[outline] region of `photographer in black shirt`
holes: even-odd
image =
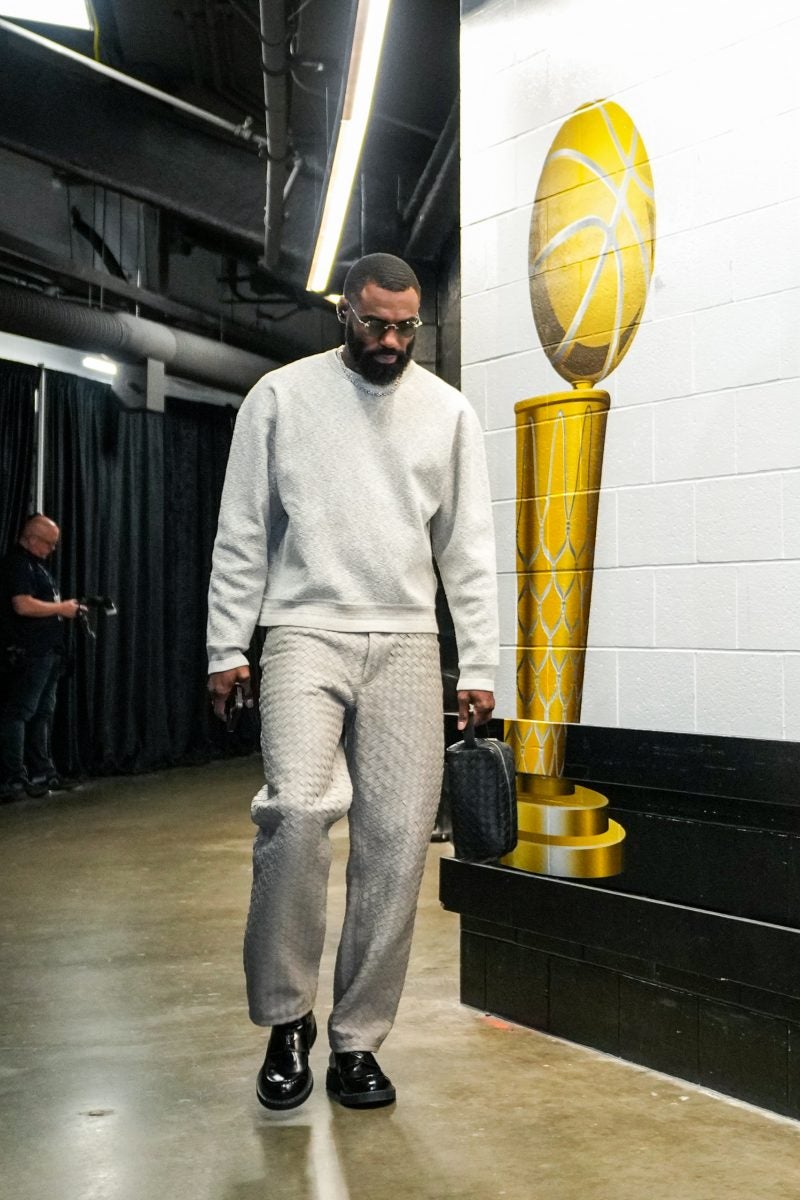
[[[58,775],[49,750],[58,678],[62,668],[65,647],[63,621],[74,619],[83,608],[77,599],[61,600],[55,581],[43,564],[60,540],[58,525],[41,514],[27,519],[17,544],[0,563],[0,648],[2,679],[0,690],[0,792],[5,799],[25,795],[40,796],[72,785]]]

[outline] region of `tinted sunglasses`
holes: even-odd
[[[392,328],[401,337],[410,337],[423,323],[418,315],[396,322],[391,322],[375,317],[369,316],[363,318],[350,306],[348,310],[356,320],[367,332],[371,337],[380,338]],[[342,320],[347,319],[343,315]]]

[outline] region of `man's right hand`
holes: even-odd
[[[211,695],[215,715],[222,720],[226,720],[226,703],[236,683],[242,683],[243,687],[246,707],[252,707],[253,703],[249,667],[241,666],[226,671],[211,673],[208,678],[208,690]]]
[[[88,611],[77,599],[47,601],[38,599],[28,594],[21,594],[11,597],[11,605],[15,613],[20,616],[30,618],[46,618],[61,617],[67,619],[74,619],[79,613]]]

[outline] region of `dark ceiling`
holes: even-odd
[[[259,353],[283,359],[332,343],[330,305],[304,292],[356,8],[349,0],[269,0],[268,8],[279,29],[280,81],[286,96],[287,142],[279,189],[279,233],[269,270],[264,262],[265,110],[258,0],[95,0],[96,35],[28,23],[19,25],[232,123],[242,132],[227,132],[0,27],[0,280],[78,303],[95,302],[216,336]],[[384,248],[407,257],[428,279],[435,276],[458,227],[458,0],[394,0],[368,136],[331,289],[339,290],[347,264],[362,253]]]

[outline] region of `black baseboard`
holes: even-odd
[[[441,900],[462,918],[461,997],[472,1007],[614,1054],[800,1119],[800,747],[794,744],[576,728],[569,731],[568,774],[610,797],[612,815],[627,829],[626,870],[613,880],[578,882],[548,878],[497,866],[480,866],[446,858],[441,865]]]

